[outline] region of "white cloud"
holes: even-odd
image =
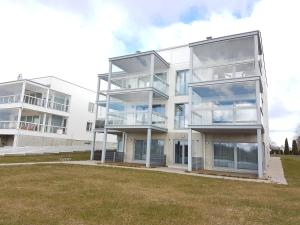
[[[126,54],[130,47],[125,39],[137,41],[142,50],[147,50],[167,47],[201,40],[209,36],[214,37],[254,30],[261,30],[262,34],[269,87],[269,104],[271,110],[283,110],[281,117],[270,117],[270,129],[284,132],[273,132],[272,138],[278,142],[283,141],[286,134],[291,139],[295,128],[300,121],[300,104],[298,104],[300,81],[298,65],[300,48],[300,34],[298,30],[300,15],[298,11],[300,3],[290,0],[262,0],[255,4],[252,13],[249,14],[249,0],[237,1],[226,1],[226,5],[220,0],[198,0],[176,1],[166,0],[163,5],[160,0],[146,1],[124,0],[99,1],[93,0],[60,1],[54,0],[31,0],[17,1],[1,0],[0,8],[0,82],[16,79],[18,73],[23,73],[25,78],[40,76],[54,75],[95,89],[96,73],[107,72],[108,64],[107,57]],[[206,19],[197,21],[187,24],[177,22],[190,8],[195,6],[199,9],[203,8],[209,12]],[[231,14],[238,10],[244,17],[239,19]]]
[[[262,34],[268,81],[268,92],[270,109],[275,110],[283,110],[287,109],[289,113],[284,114],[279,118],[270,118],[270,122],[271,136],[278,144],[284,141],[286,135],[290,140],[293,138],[295,129],[300,122],[300,114],[299,93],[300,84],[299,63],[300,41],[300,33],[298,28],[300,19],[300,15],[298,11],[300,4],[298,1],[281,1],[263,0],[255,5],[252,14],[244,18],[238,19],[227,11],[213,15],[206,21],[196,21],[190,24],[175,23],[167,27],[152,27],[145,31],[140,32],[140,38],[143,42],[144,49],[150,49],[163,48],[186,43],[202,40],[209,36],[215,37],[243,32],[255,30],[260,30]]]
[[[108,4],[96,9],[98,12],[92,21],[87,21],[79,15],[62,11],[36,3],[34,6],[30,5],[16,4],[8,2],[0,2],[0,25],[1,29],[0,42],[0,60],[1,64],[0,71],[0,81],[6,81],[16,79],[18,73],[22,73],[26,79],[38,76],[54,75],[95,89],[96,74],[100,72],[106,72],[108,67],[107,58],[112,55],[125,53],[126,48],[122,42],[114,37],[113,32],[123,25],[122,11]],[[110,15],[110,20],[106,19]]]

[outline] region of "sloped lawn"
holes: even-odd
[[[228,225],[254,225],[258,224],[267,225],[295,225],[300,224],[300,157],[283,157],[284,167],[289,184],[289,186],[258,183],[223,180],[138,170],[74,165],[43,165],[21,166],[0,167],[0,224],[11,225],[33,225],[37,224],[54,225],[104,224],[108,225],[113,224],[144,225],[148,224],[175,225],[195,224]]]

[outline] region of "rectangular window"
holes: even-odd
[[[217,167],[234,168],[234,145],[230,143],[216,143],[218,144],[214,144],[214,166]]]
[[[258,157],[257,148],[257,144],[253,143],[238,143],[237,146],[237,168],[240,169],[257,170],[258,168],[258,161],[257,163]]]
[[[257,170],[258,168],[258,158],[257,143],[214,143],[214,167],[225,168],[239,169],[250,170]]]
[[[188,104],[186,103],[181,103],[179,104],[175,104],[175,122],[174,120],[175,126],[174,124],[175,129],[183,129],[188,127]]]
[[[88,104],[88,112],[93,113],[94,111],[94,103],[90,102]]]
[[[181,70],[176,72],[176,89],[175,94],[178,95],[188,95],[188,82],[189,70]]]
[[[93,123],[91,122],[87,122],[86,126],[86,130],[87,132],[91,132],[93,127]]]
[[[135,147],[134,160],[146,160],[147,142],[146,140],[136,140],[135,143]],[[151,155],[154,155],[159,156],[164,155],[164,141],[162,140],[151,140]]]

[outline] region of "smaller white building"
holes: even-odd
[[[93,124],[95,119],[94,107],[95,96],[96,92],[53,76],[48,76],[28,80],[26,79],[20,79],[15,81],[0,83],[0,147],[5,147],[10,146],[16,148],[30,146],[43,146],[45,147],[54,146],[79,146],[83,150],[89,150],[91,147]]]

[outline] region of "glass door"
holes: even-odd
[[[187,165],[188,163],[188,144],[186,140],[175,140],[174,145],[174,163],[177,164]]]

